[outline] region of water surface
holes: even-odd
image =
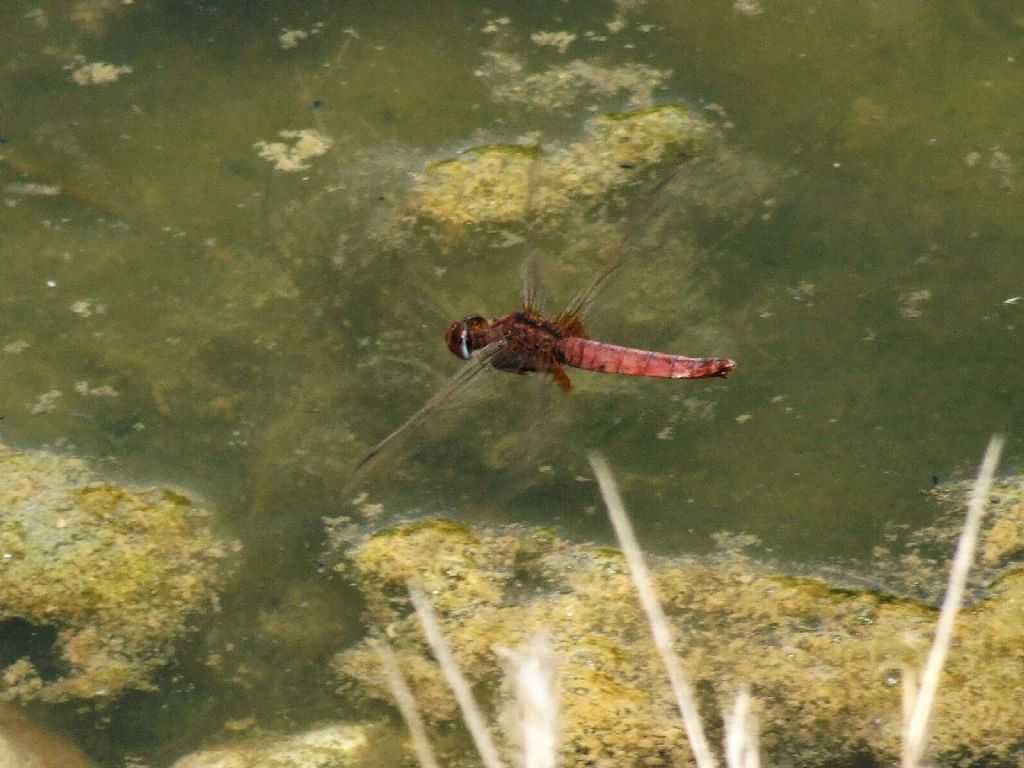
[[[318,574],[322,516],[349,515],[366,527],[422,515],[547,524],[579,539],[610,539],[584,455],[600,448],[617,470],[643,544],[664,553],[703,551],[723,528],[755,534],[774,555],[791,564],[861,560],[893,525],[922,526],[935,513],[921,492],[972,467],[993,429],[1009,433],[1008,464],[1019,466],[1024,360],[1019,106],[1024,95],[1021,21],[1011,4],[954,2],[558,4],[429,4],[58,2],[6,2],[0,12],[0,244],[0,339],[3,440],[17,446],[51,446],[98,459],[119,479],[178,484],[208,497],[247,553],[232,591],[196,656],[233,643],[247,652],[245,675],[227,683],[197,661],[170,675],[163,691],[112,709],[102,728],[81,725],[85,746],[114,766],[128,753],[162,761],[188,750],[222,719],[256,716],[265,727],[303,725],[353,705],[335,695],[325,659],[360,633],[358,597]],[[732,356],[739,368],[727,381],[663,382],[575,373],[571,398],[531,379],[497,375],[428,424],[387,467],[352,487],[350,471],[366,450],[424,402],[461,365],[441,343],[447,322],[473,311],[494,317],[516,309],[524,245],[496,230],[454,231],[410,218],[406,206],[413,174],[472,145],[528,140],[559,147],[580,140],[586,119],[651,103],[686,104],[713,126],[708,150],[670,189],[625,267],[596,305],[590,332],[609,341],[694,355]],[[554,310],[601,268],[602,254],[647,202],[640,183],[599,200],[537,239],[546,304]],[[330,142],[323,154],[294,155],[299,133],[312,130]],[[280,632],[291,621],[333,628],[331,641]]]

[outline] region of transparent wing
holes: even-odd
[[[684,157],[671,171],[658,181],[644,197],[640,212],[635,216],[621,236],[609,247],[603,256],[606,266],[589,284],[573,296],[566,308],[556,320],[581,323],[596,296],[609,280],[624,264],[627,247],[636,235],[644,229],[662,209],[656,202],[659,195],[680,172],[686,164]]]
[[[524,212],[524,221],[525,254],[521,274],[521,299],[523,309],[529,312],[539,312],[538,249],[536,245],[533,229],[535,223],[532,218],[534,199],[542,154],[542,150],[538,144],[528,171],[526,200]]]
[[[353,479],[361,478],[370,472],[387,455],[393,452],[400,444],[429,414],[448,403],[461,393],[485,371],[489,369],[492,361],[507,345],[503,339],[492,343],[474,353],[471,359],[432,397],[403,423],[370,449],[355,467]]]
[[[523,310],[529,313],[540,313],[539,280],[536,253],[536,248],[528,243],[527,253],[523,261],[521,273],[521,300]],[[529,240],[529,230],[526,236]]]

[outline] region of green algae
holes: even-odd
[[[874,580],[890,584],[900,593],[937,603],[941,598],[950,561],[954,552],[964,509],[971,494],[973,481],[959,480],[943,483],[930,490],[929,495],[939,505],[939,513],[929,525],[910,531],[894,531],[887,546],[876,548],[872,576]],[[993,479],[987,502],[987,510],[979,531],[978,553],[968,578],[966,600],[971,603],[985,598],[994,584],[1008,571],[1024,564],[1024,474]]]
[[[562,765],[577,766],[638,764],[685,765],[691,760],[682,726],[620,552],[608,548],[578,545],[530,528],[475,529],[472,535],[441,520],[374,536],[353,549],[345,566],[366,594],[368,621],[385,632],[428,720],[442,725],[457,720],[457,709],[404,597],[407,580],[429,594],[460,666],[479,691],[493,692],[486,704],[499,711],[509,699],[497,650],[518,645],[543,628],[559,654],[558,682],[562,703]],[[818,578],[790,577],[735,551],[704,558],[685,557],[660,560],[654,569],[655,584],[676,632],[676,646],[713,731],[720,727],[715,715],[743,684],[751,686],[757,702],[761,744],[773,763],[825,764],[867,753],[884,762],[898,760],[901,729],[901,678],[907,668],[919,669],[929,647],[937,613],[931,604],[874,590],[837,588]],[[931,738],[932,755],[944,762],[1017,762],[1024,754],[1024,705],[1017,694],[1024,680],[1024,572],[1013,569],[991,586],[988,596],[965,611],[946,667]],[[371,647],[363,643],[337,654],[333,666],[342,679],[374,697],[390,698]]]
[[[113,699],[128,689],[149,689],[153,673],[169,660],[175,642],[195,615],[214,608],[227,547],[210,528],[208,513],[180,492],[160,488],[134,489],[99,480],[83,461],[43,452],[15,452],[0,445],[0,620],[19,620],[57,630],[53,652],[60,675],[47,677],[30,658],[20,658],[1,672],[0,696],[9,699]]]
[[[443,536],[450,539],[461,538],[468,542],[477,542],[477,537],[470,525],[455,521],[447,520],[423,520],[410,523],[397,528],[384,529],[371,534],[371,540],[386,540],[395,537],[418,537],[422,534],[426,533]]]
[[[640,171],[667,160],[692,157],[703,149],[707,128],[706,123],[678,104],[658,106],[596,117],[588,120],[578,141],[542,149],[528,144],[492,144],[467,149],[458,157],[431,164],[414,182],[409,205],[416,216],[442,224],[458,226],[505,224],[522,220],[529,212],[545,218],[567,212],[574,201],[596,197],[628,184]]]

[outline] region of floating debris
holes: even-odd
[[[45,415],[54,412],[57,408],[60,400],[63,396],[62,391],[54,389],[41,394],[37,398],[35,402],[27,405],[26,408],[31,415]]]
[[[558,109],[567,107],[587,97],[612,98],[626,98],[631,106],[648,106],[653,102],[654,94],[671,76],[671,70],[661,70],[638,63],[629,63],[617,66],[608,66],[593,60],[575,59],[563,65],[557,65],[536,73],[525,75],[526,67],[521,57],[502,51],[486,51],[486,63],[476,71],[476,75],[490,84],[492,97],[496,102],[522,104],[541,109]],[[533,41],[540,45],[556,45],[561,53],[573,42],[567,37],[541,33],[541,37],[534,36]]]
[[[899,312],[902,317],[910,319],[921,317],[924,313],[922,305],[926,302],[932,299],[932,292],[928,289],[921,289],[906,293],[899,296],[899,300],[901,304]]]
[[[530,36],[532,42],[539,46],[546,46],[556,48],[560,54],[565,54],[568,48],[577,38],[576,34],[565,31],[554,32],[546,31],[542,32],[532,33]]]
[[[60,195],[63,190],[60,186],[50,184],[46,184],[26,182],[12,182],[5,185],[4,189],[6,193],[30,196],[55,196]]]
[[[283,29],[278,38],[282,49],[289,49],[297,47],[300,41],[307,39],[309,35],[308,31],[300,29],[286,29]]]
[[[81,299],[72,303],[70,310],[81,317],[88,318],[94,315],[104,314],[106,311],[106,305],[94,301],[90,299]]]
[[[333,144],[332,140],[313,129],[303,129],[301,130],[282,130],[279,135],[285,139],[292,140],[291,143],[283,142],[267,142],[261,141],[254,144],[260,157],[273,163],[275,171],[294,172],[311,168],[309,160],[325,154]]]
[[[133,67],[126,65],[116,65],[104,62],[94,62],[88,63],[80,58],[66,68],[72,71],[71,80],[81,86],[110,84],[117,81],[124,75],[133,72]]]
[[[278,40],[282,49],[286,50],[296,48],[300,42],[307,40],[312,36],[320,34],[323,30],[325,25],[324,22],[317,22],[309,30],[301,29],[283,28],[278,36]]]

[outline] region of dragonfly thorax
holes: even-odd
[[[459,358],[465,360],[469,358],[472,352],[486,345],[485,335],[490,325],[489,321],[478,315],[470,315],[462,319],[451,323],[445,333],[445,339],[448,349]]]

